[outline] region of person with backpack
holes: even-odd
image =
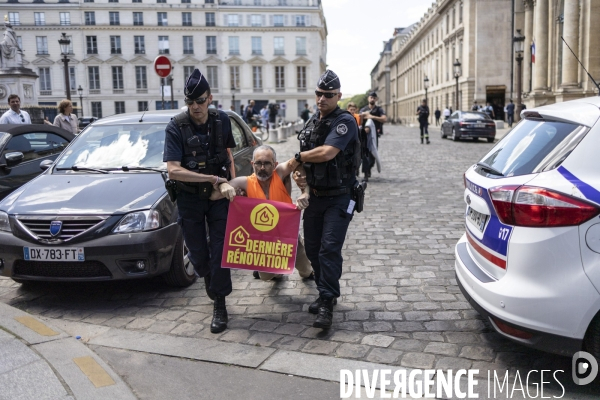
[[[495,119],[495,115],[494,110],[490,102],[487,102],[486,106],[483,111],[492,119]]]
[[[421,144],[423,144],[425,138],[426,144],[430,144],[428,129],[429,108],[427,104],[427,100],[423,99],[422,103],[417,109],[416,116],[417,114],[420,128],[420,132]]]
[[[307,104],[305,104],[305,109],[302,111],[300,116],[304,123],[306,124],[310,117],[309,105]]]
[[[436,126],[440,125],[439,124],[439,121],[441,116],[441,112],[437,106],[436,109],[434,113],[436,121]]]

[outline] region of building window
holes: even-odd
[[[136,26],[142,26],[144,25],[143,16],[143,12],[133,12],[133,25]]]
[[[112,73],[113,89],[120,90],[124,89],[123,78],[123,67],[119,66],[113,66],[112,69]]]
[[[214,0],[205,0],[205,4],[214,4]]]
[[[262,66],[253,66],[253,89],[258,90],[262,90],[263,86],[262,81]]]
[[[276,27],[283,27],[284,25],[284,16],[282,15],[274,15],[273,20],[273,25]]]
[[[307,82],[306,77],[306,66],[298,66],[297,69],[297,88],[301,90],[306,90],[307,86],[306,87]]]
[[[142,0],[132,0],[132,3],[142,3]]]
[[[262,38],[260,37],[251,37],[252,49],[252,55],[262,55]]]
[[[238,89],[238,91],[241,87],[240,82],[240,75],[239,66],[230,66],[230,86],[232,90],[234,89]]]
[[[250,17],[252,27],[258,27],[262,26],[263,22],[262,15],[254,14]]]
[[[285,54],[284,47],[284,37],[274,37],[274,54],[277,55],[283,55]]]
[[[166,3],[166,0],[158,0],[155,2],[160,3]]]
[[[148,107],[148,101],[138,101],[138,112],[142,112],[147,111]]]
[[[207,36],[206,38],[206,42],[207,54],[217,54],[217,47],[216,40],[216,36]]]
[[[109,3],[117,3],[120,1],[118,0],[108,0]]]
[[[227,17],[227,25],[230,26],[239,26],[239,15],[237,14],[228,14]]]
[[[45,13],[41,12],[35,12],[34,15],[34,24],[39,26],[40,25],[46,25],[45,18]]]
[[[462,1],[460,2],[459,3],[459,24],[463,22],[463,5]]]
[[[158,44],[159,54],[169,54],[169,37],[167,36],[159,36],[159,42]]]
[[[96,24],[95,17],[95,12],[91,11],[93,12],[85,12],[84,15],[85,21],[85,25],[94,25]]]
[[[94,116],[98,118],[102,118],[102,103],[100,102],[91,102],[92,117],[93,116]]]
[[[452,28],[455,29],[456,19],[456,7],[452,8]]]
[[[60,25],[71,25],[70,14],[70,12],[61,12],[59,13]]]
[[[307,54],[306,45],[306,37],[296,37],[296,55],[305,55]]]
[[[147,81],[146,66],[137,66],[135,67],[136,75],[136,89],[147,89]]]
[[[75,67],[69,67],[69,78],[70,90],[72,91],[76,91],[77,89]]]
[[[115,114],[121,114],[125,113],[125,102],[123,101],[116,101],[115,103],[114,101],[115,107]]]
[[[192,74],[195,68],[195,66],[185,66],[183,67],[184,71],[184,86],[187,81],[188,77]]]
[[[278,0],[278,6],[287,6],[287,0]]]
[[[306,17],[303,15],[296,15],[295,19],[296,23],[295,24],[296,26],[300,26],[302,27],[306,26]]]
[[[448,13],[446,17],[446,33],[449,33],[450,23],[450,14]]]
[[[110,36],[111,54],[121,54],[121,37],[119,36]]]
[[[239,37],[235,36],[231,36],[228,38],[229,42],[229,54],[232,55],[238,55],[240,54],[239,45]]]
[[[166,12],[158,12],[157,15],[158,26],[166,26],[168,25],[167,14]]]
[[[285,67],[283,66],[275,66],[275,84],[276,90],[280,91],[285,89]]]
[[[86,44],[87,54],[98,54],[98,51],[97,40],[96,36],[86,36]]]
[[[19,13],[17,12],[9,12],[8,15],[9,23],[12,25],[20,25]]]
[[[194,54],[193,45],[193,36],[183,36],[183,54]]]
[[[112,25],[120,25],[120,17],[119,12],[109,12],[109,24]]]
[[[38,55],[48,55],[48,46],[47,37],[45,36],[36,36],[37,54]]]
[[[94,0],[84,0],[84,3],[94,3]]]
[[[89,86],[90,90],[100,90],[100,78],[99,67],[97,66],[91,66],[93,67],[88,67],[88,74]]]
[[[183,12],[182,15],[182,25],[185,26],[192,26],[192,13],[190,12]]]
[[[206,77],[208,82],[211,89],[218,89],[219,85],[218,76],[218,67],[216,66],[207,66],[207,72]]]
[[[181,0],[182,5],[183,4],[187,3],[191,3],[191,0]]]
[[[135,54],[145,54],[145,40],[144,36],[134,36],[134,50]]]
[[[205,13],[205,25],[208,26],[215,26],[215,13]]]
[[[51,91],[52,89],[51,84],[51,80],[50,69],[51,68],[48,67],[44,68],[39,68],[39,79],[40,91]]]
[[[254,0],[254,5],[257,6],[262,6],[263,4],[262,5],[262,0]]]
[[[17,36],[17,43],[20,49],[23,49],[22,41],[22,37],[21,36]]]

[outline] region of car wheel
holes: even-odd
[[[487,140],[488,143],[493,143],[494,142],[494,138],[492,138],[488,137]]]
[[[457,141],[459,140],[459,136],[457,135],[455,130],[453,126],[452,131],[452,136],[451,136],[453,141]]]
[[[443,126],[441,129],[441,138],[443,139],[447,138],[447,136],[444,132]]]
[[[589,326],[585,335],[583,345],[583,350],[587,351],[595,357],[600,359],[600,315],[597,315],[592,321]]]
[[[173,254],[170,270],[164,275],[165,281],[169,286],[180,287],[188,287],[196,281],[196,276],[193,265],[186,257],[187,249],[185,246],[182,235],[180,235],[177,240]]]

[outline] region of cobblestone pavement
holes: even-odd
[[[63,284],[37,285],[26,289],[8,279],[0,279],[0,300],[37,315],[129,329],[234,342],[417,368],[478,368],[485,377],[488,370],[509,371],[536,369],[563,369],[570,377],[570,359],[535,351],[503,339],[471,308],[456,285],[454,271],[454,245],[463,233],[463,172],[491,148],[492,144],[481,141],[454,142],[441,139],[435,127],[431,145],[420,145],[417,128],[386,126],[386,133],[380,141],[383,170],[381,174],[375,173],[368,186],[365,211],[354,216],[344,247],[344,271],[341,281],[342,296],[335,308],[333,329],[327,332],[310,327],[315,317],[307,312],[307,305],[318,295],[313,281],[304,281],[296,274],[276,282],[261,282],[245,271],[235,271],[232,276],[234,291],[227,299],[231,320],[228,330],[218,335],[210,334],[209,327],[212,315],[212,306],[200,282],[182,290],[175,290],[164,285],[162,280],[68,285]],[[297,149],[297,140],[293,137],[275,146],[280,161],[290,158]]]

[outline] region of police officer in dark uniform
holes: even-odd
[[[373,120],[376,128],[377,140],[377,149],[379,137],[383,135],[383,124],[388,121],[384,109],[376,105],[378,98],[376,92],[371,92],[368,97],[368,105],[362,108],[360,111],[361,116],[364,118]]]
[[[319,315],[312,326],[328,330],[332,326],[333,306],[340,295],[339,279],[342,273],[342,248],[348,227],[352,219],[355,205],[353,198],[353,188],[357,182],[355,173],[360,159],[360,144],[356,120],[351,114],[340,109],[336,104],[341,97],[339,77],[332,71],[327,70],[320,78],[315,92],[318,110],[306,124],[298,136],[301,150],[295,157],[296,164],[302,163],[306,174],[307,183],[310,189],[310,198],[308,207],[304,213],[304,228],[306,253],[314,270],[319,296],[309,307],[309,312]]]
[[[199,276],[204,278],[207,293],[214,302],[214,311],[210,332],[217,333],[226,329],[228,320],[225,298],[232,290],[230,270],[221,268],[221,263],[229,201],[233,200],[236,191],[226,182],[235,176],[235,172],[232,154],[230,149],[236,146],[231,129],[231,123],[226,113],[208,107],[212,102],[212,95],[207,81],[197,68],[188,78],[185,87],[185,100],[188,110],[175,116],[167,126],[163,161],[167,162],[167,166],[170,182],[176,183],[177,190],[178,222],[182,227],[184,239],[189,252],[188,256]],[[214,201],[209,200],[212,190],[219,190],[226,198]],[[206,224],[210,234],[210,250],[207,241]]]
[[[427,100],[422,100],[422,104],[417,108],[416,114],[418,117],[420,128],[420,132],[421,144],[423,144],[425,138],[427,144],[430,144],[428,129],[429,124],[428,120],[430,112],[427,104]]]

